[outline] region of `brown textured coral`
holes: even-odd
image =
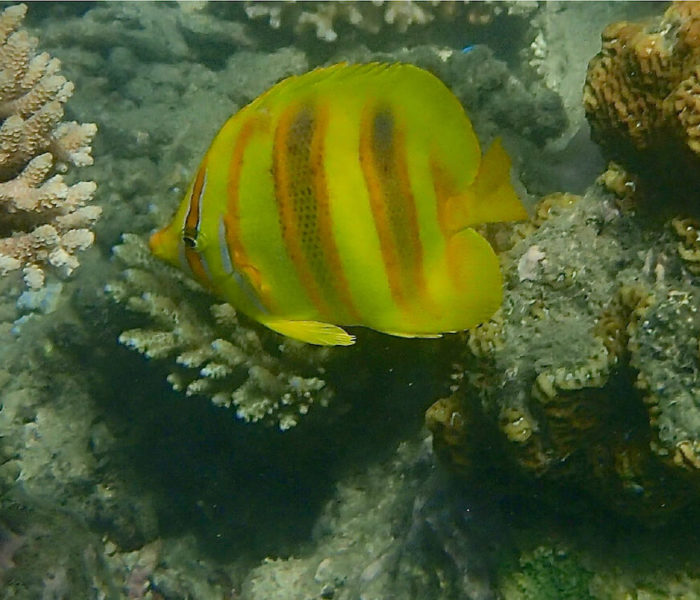
[[[425,418],[426,425],[433,434],[434,448],[438,456],[459,471],[465,470],[471,467],[469,458],[471,445],[467,443],[467,428],[474,425],[465,417],[464,407],[457,396],[451,396],[437,401],[426,411]]]
[[[37,42],[19,27],[26,13],[26,4],[6,8],[0,15],[0,166],[0,275],[23,267],[25,281],[31,287],[42,287],[45,278],[44,267],[50,266],[67,276],[80,264],[74,253],[91,245],[95,237],[90,228],[100,214],[101,208],[88,204],[97,188],[94,182],[84,181],[69,185],[65,183],[61,174],[69,165],[84,166],[92,164],[90,143],[96,131],[96,125],[62,121],[63,106],[73,93],[73,84],[59,74],[60,62],[46,53],[36,53]]]
[[[602,50],[590,61],[584,91],[584,105],[594,138],[606,148],[611,157],[621,160],[639,175],[663,176],[669,168],[672,174],[666,181],[690,179],[694,186],[700,179],[696,173],[700,168],[700,2],[673,2],[662,17],[644,22],[620,22],[609,25],[602,34]]]
[[[680,240],[677,247],[679,255],[685,262],[687,267],[690,272],[696,275],[700,275],[700,223],[697,219],[676,217],[670,221],[671,227]]]

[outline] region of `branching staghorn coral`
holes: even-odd
[[[486,25],[501,13],[527,14],[537,8],[537,2],[477,2],[461,1],[417,2],[412,0],[361,2],[351,0],[340,2],[267,2],[251,1],[246,3],[245,12],[250,19],[266,19],[272,29],[291,29],[296,36],[312,29],[318,39],[327,42],[335,42],[340,38],[337,29],[348,26],[364,33],[372,35],[385,34],[389,29],[402,34],[412,27],[426,25],[435,21],[450,22],[461,22],[466,25]]]
[[[94,235],[90,228],[100,215],[101,208],[89,204],[96,190],[95,182],[83,181],[70,185],[65,183],[61,174],[71,165],[80,167],[92,164],[90,143],[96,131],[96,125],[62,121],[63,106],[73,93],[73,84],[59,74],[60,62],[46,53],[36,53],[37,41],[19,28],[26,13],[26,5],[20,4],[5,9],[0,16],[0,167],[0,276],[22,267],[26,284],[33,288],[43,287],[45,277],[44,269],[49,265],[67,277],[80,265],[75,253],[93,244]]]
[[[214,404],[227,407],[233,405],[238,416],[245,421],[275,423],[283,430],[290,429],[314,405],[327,406],[334,394],[322,378],[324,361],[331,351],[321,348],[314,348],[257,328],[252,329],[239,322],[235,310],[228,304],[219,304],[184,274],[156,259],[142,240],[134,234],[124,234],[122,243],[114,248],[114,254],[126,267],[121,280],[108,284],[107,291],[116,301],[125,304],[130,310],[149,315],[154,327],[132,329],[121,333],[120,342],[153,359],[175,359],[168,380],[174,389],[190,395],[209,396]]]

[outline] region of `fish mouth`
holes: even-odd
[[[178,254],[177,243],[173,244],[172,238],[169,234],[168,227],[156,231],[149,237],[148,244],[150,251],[158,258],[172,264],[178,264]]]

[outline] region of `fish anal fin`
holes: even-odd
[[[480,223],[524,220],[529,217],[511,182],[510,175],[511,160],[498,137],[482,158],[476,179],[465,193],[449,198],[447,206],[447,221],[455,231]]]
[[[333,346],[337,345],[346,346],[354,344],[355,338],[340,327],[327,323],[316,321],[290,320],[267,320],[262,323],[269,328],[285,336],[301,341],[312,344],[326,346]]]

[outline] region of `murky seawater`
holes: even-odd
[[[652,2],[196,2],[28,3],[25,19],[0,17],[0,405],[0,599],[158,599],[335,600],[693,598],[700,595],[697,543],[700,422],[697,196],[700,8]],[[315,347],[272,332],[174,268],[152,257],[148,236],[168,223],[184,197],[231,211],[231,186],[220,185],[224,200],[190,189],[203,156],[226,120],[282,79],[341,62],[411,63],[437,76],[462,104],[484,153],[499,138],[512,162],[510,178],[530,220],[475,226],[497,254],[503,289],[501,308],[480,327],[431,339],[402,338],[350,325],[354,346]],[[321,259],[285,229],[278,236],[292,259],[276,275],[303,280],[304,264],[321,291],[336,290],[348,257],[327,258],[334,231],[380,250],[351,266],[397,306],[416,304],[420,286],[401,271],[427,238],[397,203],[386,221],[398,240],[394,264],[362,214],[373,193],[366,170],[350,150],[343,169],[310,167],[314,207],[321,206],[318,181],[355,179],[368,184],[343,199],[346,219],[326,234],[320,209],[309,217],[326,244]],[[265,301],[266,244],[258,243],[251,259],[192,215],[183,222],[182,266],[192,271],[207,243],[237,266],[242,287]],[[370,144],[384,197],[439,197],[434,179],[417,181],[415,166],[432,148],[407,144],[405,177],[398,150],[383,161],[380,142],[393,151],[422,120]],[[281,172],[317,151],[290,134],[265,133],[288,141],[287,154],[246,180],[247,189],[283,189]],[[208,158],[227,178],[258,160],[242,152]],[[470,270],[469,295],[485,294],[485,266]],[[393,117],[416,100],[409,95],[392,103]],[[284,220],[251,209],[248,219]],[[353,149],[342,134],[326,142]],[[75,215],[80,203],[100,210]],[[297,300],[277,298],[276,311]]]

